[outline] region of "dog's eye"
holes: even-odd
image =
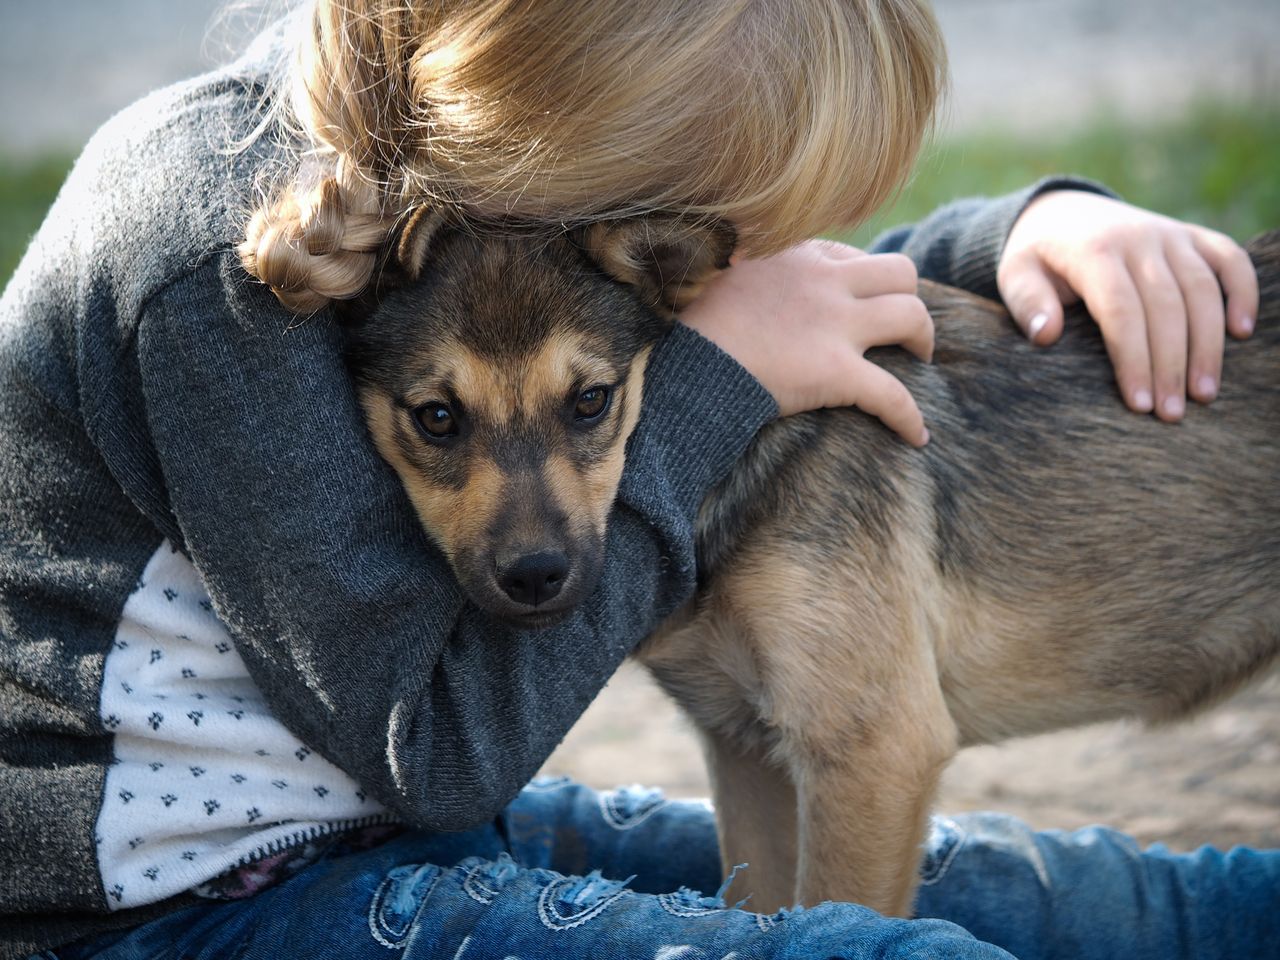
[[[430,440],[446,440],[458,435],[458,425],[456,417],[450,407],[442,403],[435,402],[425,404],[414,411],[415,420]]]
[[[574,409],[575,420],[586,423],[598,420],[604,414],[609,404],[610,392],[606,386],[597,385],[586,390],[579,394]]]

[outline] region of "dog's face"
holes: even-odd
[[[734,239],[728,227],[691,225],[673,218],[624,221],[590,228],[575,235],[526,234],[479,236],[444,226],[426,213],[412,220],[399,245],[400,260],[411,281],[389,293],[368,319],[349,328],[350,360],[373,439],[381,455],[398,473],[424,526],[445,553],[465,591],[478,606],[513,625],[540,628],[564,616],[593,589],[600,571],[607,521],[623,468],[625,444],[639,417],[645,366],[651,347],[669,324],[670,312],[692,296],[701,282],[726,263]]]

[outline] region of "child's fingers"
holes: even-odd
[[[921,299],[913,294],[892,293],[857,301],[858,320],[856,346],[864,350],[872,347],[900,345],[925,362],[931,362],[934,348],[935,328],[927,308]]]
[[[1208,403],[1216,397],[1221,380],[1225,322],[1225,311],[1222,294],[1217,278],[1207,263],[1188,239],[1178,239],[1167,245],[1166,256],[1180,287],[1186,306],[1188,318],[1188,341],[1187,390],[1200,403]]]
[[[854,395],[850,397],[850,403],[867,413],[878,418],[907,442],[915,446],[922,446],[928,442],[928,435],[920,409],[906,387],[895,377],[877,365],[860,357],[855,362],[856,370]]]
[[[1151,371],[1151,361],[1143,303],[1127,267],[1119,257],[1103,256],[1093,261],[1087,284],[1081,283],[1081,293],[1103,336],[1122,396],[1127,405],[1136,412],[1150,413],[1154,405]]]
[[[1145,325],[1149,348],[1155,399],[1154,411],[1159,418],[1171,422],[1179,421],[1185,413],[1186,400],[1188,333],[1188,316],[1181,289],[1166,259],[1162,246],[1154,245],[1142,249],[1130,259],[1130,269],[1136,280],[1146,319]]]
[[[833,260],[844,261],[869,256],[863,250],[837,241],[829,240],[814,240],[813,243],[820,244],[820,248],[823,254]]]
[[[1031,342],[1040,346],[1047,346],[1057,341],[1063,330],[1063,306],[1057,289],[1038,255],[1030,248],[1010,257],[1001,267],[998,276],[999,292],[1016,323]]]
[[[894,293],[915,294],[918,284],[918,272],[913,261],[901,254],[874,254],[844,260],[839,267],[846,272],[848,289],[856,298],[867,298]]]
[[[1202,227],[1191,227],[1192,237],[1196,249],[1216,274],[1226,295],[1227,328],[1235,337],[1242,338],[1249,336],[1255,328],[1259,305],[1259,291],[1256,271],[1246,251],[1228,236]]]

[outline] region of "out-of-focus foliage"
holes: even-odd
[[[894,205],[855,232],[840,238],[864,246],[882,229],[917,220],[949,200],[974,195],[995,195],[1016,189],[1052,173],[1070,173],[1097,179],[1134,204],[1216,228],[1242,241],[1265,230],[1280,227],[1280,103],[1265,105],[1199,105],[1177,120],[1140,126],[1102,118],[1072,135],[1054,139],[1029,140],[1010,134],[972,135],[936,142],[925,149],[914,176]]]
[[[70,167],[70,160],[65,156],[52,156],[35,159],[16,160],[0,156],[0,285],[7,282],[60,187]]]

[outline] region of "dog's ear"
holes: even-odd
[[[394,259],[399,268],[410,281],[418,279],[428,258],[433,242],[450,220],[448,212],[443,208],[423,205],[411,210],[399,232],[395,247]]]
[[[443,228],[454,222],[450,213],[444,208],[424,206],[412,207],[392,234],[389,242],[383,249],[370,283],[355,298],[335,302],[335,317],[346,327],[352,328],[368,320],[389,292],[418,279],[430,254],[433,242],[439,238]]]
[[[722,220],[696,219],[676,214],[653,214],[644,216],[595,223],[575,231],[575,239],[588,256],[608,274],[620,282],[633,286],[646,304],[669,316],[677,312],[692,300],[711,277],[729,265],[729,257],[737,244],[737,233],[731,224]]]

